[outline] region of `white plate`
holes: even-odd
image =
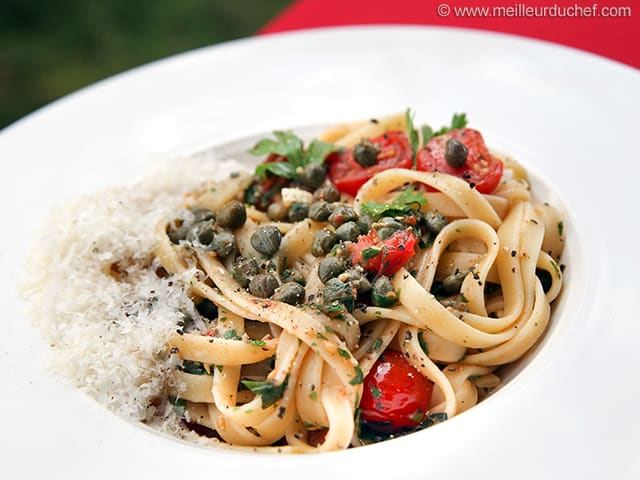
[[[3,326],[0,345],[3,474],[10,478],[147,478],[187,478],[195,475],[216,478],[283,478],[297,474],[312,478],[431,478],[638,478],[640,474],[640,425],[638,363],[640,288],[637,253],[640,163],[637,157],[637,107],[640,103],[640,75],[636,70],[578,51],[515,37],[459,30],[411,27],[375,27],[310,31],[245,40],[195,51],[128,72],[69,96],[11,126],[0,134],[2,233],[0,249]],[[378,445],[333,454],[281,457],[208,450],[173,441],[121,420],[72,387],[64,385],[43,371],[47,347],[21,314],[15,287],[30,240],[50,207],[73,195],[122,182],[141,173],[160,155],[198,145],[209,145],[276,128],[349,120],[403,110],[410,105],[420,119],[440,126],[455,112],[467,111],[473,125],[482,129],[490,145],[512,153],[559,192],[552,197],[569,208],[567,276],[562,308],[546,341],[526,370],[488,401],[438,427]]]

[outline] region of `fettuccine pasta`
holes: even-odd
[[[264,160],[254,174],[236,173],[227,181],[209,184],[186,195],[182,217],[158,219],[153,256],[165,276],[182,283],[196,307],[170,339],[167,349],[178,362],[166,395],[190,429],[229,444],[285,452],[329,451],[349,448],[421,429],[463,413],[500,385],[500,366],[519,360],[538,342],[550,322],[551,305],[562,289],[562,272],[558,263],[564,243],[563,218],[557,208],[533,199],[525,169],[511,159],[504,162],[486,149],[479,132],[464,127],[464,117],[454,117],[452,129],[415,131],[409,114],[334,127],[305,147],[291,132],[276,132],[275,139],[261,140],[252,151]],[[384,373],[395,368],[410,397],[409,406],[396,405]]]

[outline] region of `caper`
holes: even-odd
[[[217,253],[217,255],[221,257],[225,257],[229,255],[235,251],[237,244],[235,235],[229,232],[223,231],[215,234],[213,242],[211,244],[210,248]]]
[[[294,202],[290,206],[288,212],[288,220],[291,222],[296,222],[304,220],[307,216],[309,211],[309,205],[305,203]]]
[[[359,164],[364,167],[369,167],[374,165],[378,162],[377,157],[380,152],[380,148],[372,143],[368,140],[363,139],[363,140],[354,146],[352,152],[354,160]]]
[[[278,281],[274,275],[267,273],[260,273],[251,280],[249,284],[249,290],[252,295],[259,297],[265,298],[269,298],[279,286]]]
[[[247,217],[247,213],[244,204],[236,200],[232,200],[219,211],[217,219],[217,223],[224,228],[237,229],[243,226]]]
[[[305,291],[304,287],[299,284],[295,282],[288,282],[276,289],[271,298],[274,300],[280,301],[292,305],[297,305],[303,303],[305,299]]]
[[[210,247],[214,240],[215,232],[213,228],[213,220],[206,220],[204,221],[198,222],[191,225],[187,233],[186,239],[197,247],[202,247],[206,248]]]
[[[338,240],[338,237],[334,230],[329,228],[325,228],[317,232],[314,237],[310,251],[314,256],[319,257],[327,254],[331,250]]]
[[[391,307],[397,303],[398,297],[389,278],[385,276],[380,276],[373,283],[371,296],[373,304],[380,307]]]
[[[455,168],[461,168],[466,162],[468,154],[468,149],[463,143],[458,140],[454,138],[450,138],[446,143],[445,152],[445,158],[446,162],[450,167]]]
[[[308,215],[310,219],[317,221],[326,221],[329,217],[332,211],[329,203],[323,200],[319,200],[314,202],[310,205]]]
[[[231,272],[233,276],[240,285],[245,289],[249,284],[251,279],[259,273],[259,268],[258,264],[254,258],[248,258],[238,257],[231,268]]]
[[[267,214],[270,219],[274,221],[286,221],[288,217],[289,209],[281,203],[271,203],[267,209]]]
[[[349,284],[356,289],[359,294],[363,294],[371,290],[371,284],[364,273],[364,272],[355,268],[349,269],[339,275],[338,274],[338,278],[345,283]]]
[[[446,226],[447,222],[445,216],[441,213],[437,211],[428,211],[424,213],[423,217],[426,229],[433,234],[437,234]]]
[[[344,305],[349,312],[353,311],[355,304],[355,297],[353,289],[350,285],[343,282],[337,278],[332,278],[327,281],[323,294],[324,303],[330,305],[340,304]]]
[[[186,239],[187,235],[189,231],[189,225],[183,223],[181,226],[172,229],[170,228],[167,232],[167,234],[172,243],[177,244]]]
[[[250,242],[254,249],[263,255],[270,256],[274,255],[278,251],[282,239],[282,235],[279,229],[272,225],[266,225],[258,228],[252,235],[250,239]]]
[[[303,275],[298,271],[294,269],[284,269],[280,275],[283,282],[295,282],[303,286],[307,283]]]
[[[390,237],[396,232],[405,228],[400,222],[391,217],[382,217],[379,221],[374,223],[373,226],[381,240],[384,240]]]
[[[314,193],[314,200],[323,200],[330,203],[337,202],[340,200],[340,193],[336,187],[333,184],[329,183],[318,188]]]
[[[326,257],[319,262],[318,267],[318,275],[321,281],[325,283],[330,279],[336,277],[340,274],[345,271],[346,267],[345,262],[339,258],[333,257]]]
[[[345,223],[351,221],[358,221],[358,215],[353,208],[346,205],[337,205],[327,220],[335,227],[337,227]]]
[[[457,271],[443,278],[442,283],[442,287],[445,292],[449,294],[455,294],[459,293],[463,282],[465,278],[469,271]]]
[[[322,165],[314,164],[305,166],[301,178],[301,182],[304,186],[314,190],[321,186],[324,182],[326,178],[326,174],[325,169]]]
[[[216,218],[215,214],[212,210],[205,208],[196,208],[191,211],[192,215],[193,213],[193,218],[191,224],[208,220],[215,220]]]
[[[356,222],[352,221],[341,224],[336,230],[336,233],[341,241],[356,241],[358,237],[362,233]]]
[[[216,305],[207,298],[203,298],[200,302],[196,304],[196,310],[204,317],[210,320],[216,319],[218,315],[218,309]]]
[[[375,218],[368,214],[361,214],[358,219],[357,223],[360,228],[362,232],[368,232],[371,228],[374,222],[375,222]]]

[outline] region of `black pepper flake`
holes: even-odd
[[[408,341],[412,340],[412,333],[410,331],[406,331],[404,339],[406,340],[404,341]]]
[[[510,254],[511,254],[512,257],[515,257],[517,253],[516,250],[512,250]]]
[[[511,271],[513,272],[511,273],[516,273],[516,268],[514,267],[512,267]]]
[[[179,352],[179,349],[176,347],[172,347],[174,348],[171,348],[170,352],[171,354],[175,354]]]
[[[475,188],[476,184],[474,182],[470,182],[469,185],[470,188],[473,189]]]
[[[378,124],[379,123],[378,119],[374,118],[372,118],[371,117],[370,122],[374,124]]]
[[[280,406],[278,410],[278,418],[283,419],[285,415],[286,411],[286,408],[282,406]]]

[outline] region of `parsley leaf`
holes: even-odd
[[[465,113],[457,114],[457,113],[452,116],[451,126],[443,126],[438,130],[434,132],[429,125],[425,125],[421,127],[422,134],[423,140],[423,144],[425,144],[434,137],[442,135],[452,130],[466,127],[468,123]]]
[[[403,216],[412,212],[412,210],[420,210],[422,206],[426,204],[427,200],[421,192],[417,191],[411,186],[403,191],[389,204],[374,202],[369,202],[362,205],[362,212],[375,218],[379,218],[385,216]]]
[[[337,150],[338,147],[332,144],[324,142],[314,139],[310,143],[304,155],[303,162],[303,166],[308,165],[314,164],[321,165],[324,161],[327,155]]]
[[[262,399],[262,408],[265,409],[274,404],[282,398],[287,387],[288,381],[288,375],[282,384],[276,385],[269,380],[261,381],[241,380],[242,384],[257,395],[260,395]]]
[[[272,173],[277,176],[283,177],[289,179],[293,179],[296,174],[296,167],[288,162],[273,162],[269,163],[264,163],[257,166],[255,172],[255,176],[259,177],[265,174],[267,171]]]
[[[419,146],[419,138],[418,133],[414,127],[412,111],[408,108],[405,113],[405,119],[406,127],[412,148],[412,159],[415,165],[416,156]]]
[[[273,131],[275,139],[266,138],[259,141],[248,153],[258,156],[270,154],[280,155],[285,157],[285,161],[273,162],[260,164],[256,169],[255,176],[259,177],[270,171],[274,175],[290,179],[294,179],[298,172],[298,168],[302,168],[308,165],[321,165],[328,154],[339,149],[335,145],[314,139],[309,144],[306,151],[302,140],[290,131]]]
[[[303,141],[290,131],[273,131],[276,140],[266,138],[259,141],[249,153],[254,155],[277,154],[286,157],[288,161],[295,165],[301,165],[303,157]]]
[[[423,125],[421,128],[423,143],[424,144],[425,144],[434,137],[434,133],[432,129],[429,125]]]

